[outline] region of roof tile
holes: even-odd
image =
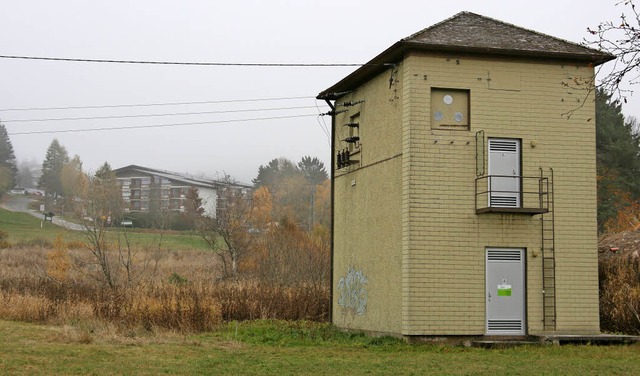
[[[538,53],[544,54],[552,53],[590,56],[595,55],[604,55],[601,51],[596,50],[558,38],[470,12],[461,12],[452,17],[418,32],[401,41],[433,46],[454,46],[461,49],[467,48],[500,51]]]
[[[594,65],[601,64],[614,58],[613,55],[558,38],[470,12],[461,12],[456,15],[398,41],[367,63],[334,85],[319,94],[318,99],[335,99],[344,93],[352,90],[363,82],[401,60],[407,51],[414,50],[496,55],[533,58],[534,59],[555,59],[587,62]]]

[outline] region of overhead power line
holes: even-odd
[[[94,120],[109,119],[139,118],[148,117],[180,116],[191,115],[218,114],[250,112],[273,111],[294,110],[315,108],[318,106],[295,106],[293,107],[282,107],[266,108],[248,109],[228,110],[193,112],[165,113],[157,114],[118,115],[110,116],[77,117],[53,118],[24,119],[6,120],[2,120],[3,123],[14,123],[33,122],[56,121]]]
[[[313,96],[294,96],[290,97],[259,98],[255,99],[239,99],[223,100],[203,101],[181,102],[165,102],[157,103],[135,104],[94,105],[84,106],[49,107],[36,107],[10,108],[0,109],[0,112],[15,111],[34,111],[57,110],[89,109],[116,108],[142,107],[163,106],[191,105],[204,104],[238,103],[243,102],[275,101],[301,99],[313,99]]]
[[[221,120],[215,121],[195,122],[151,125],[129,126],[119,126],[95,128],[88,128],[64,130],[51,130],[39,131],[17,132],[7,133],[11,136],[20,135],[45,134],[76,133],[98,131],[124,130],[137,129],[160,128],[195,125],[216,124],[257,121],[274,120],[318,116],[317,114],[302,114],[298,115],[293,115],[273,117],[257,118],[241,119]]]
[[[365,65],[356,63],[247,63],[225,62],[186,62],[164,61],[121,60],[111,59],[66,58],[56,57],[21,56],[14,55],[0,55],[0,58],[7,59],[32,60],[51,61],[74,62],[101,63],[130,64],[168,65],[204,66],[225,66],[248,67],[357,67]]]

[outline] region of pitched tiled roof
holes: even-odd
[[[319,94],[318,99],[334,99],[336,93],[350,90],[381,70],[389,69],[387,65],[395,63],[402,59],[404,53],[410,50],[424,50],[431,51],[486,54],[516,56],[535,58],[550,58],[589,62],[597,65],[613,59],[612,55],[574,43],[477,14],[469,12],[461,12],[452,17],[416,33],[399,41],[337,84]]]
[[[413,43],[429,46],[449,47],[453,49],[504,52],[511,54],[541,55],[546,56],[553,55],[602,59],[607,54],[584,46],[534,31],[470,12],[462,12],[450,18],[403,39],[404,42]]]

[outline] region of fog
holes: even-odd
[[[87,171],[94,171],[106,160],[114,169],[131,164],[179,172],[211,175],[226,173],[246,183],[255,177],[259,166],[274,158],[285,157],[295,161],[306,155],[319,157],[328,166],[330,159],[328,132],[331,118],[317,116],[329,108],[313,97],[351,72],[355,67],[298,67],[206,66],[96,63],[0,58],[0,118],[7,128],[18,160],[42,160],[51,141],[56,137],[71,155],[79,155]],[[575,42],[588,36],[586,29],[606,20],[616,20],[624,9],[614,0],[565,1],[453,1],[441,2],[411,1],[224,1],[120,1],[98,2],[60,0],[54,1],[4,1],[0,6],[0,55],[125,60],[183,62],[318,64],[364,63],[400,39],[464,10],[470,11]],[[624,108],[626,115],[637,115],[640,111],[634,98]]]

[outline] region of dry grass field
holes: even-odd
[[[102,269],[87,250],[82,248],[66,249],[33,247],[0,249],[0,319],[6,319],[62,325],[73,323],[90,323],[95,326],[98,321],[118,331],[166,329],[189,332],[210,330],[224,321],[275,318],[295,320],[326,320],[328,301],[328,290],[325,285],[288,285],[261,282],[258,278],[249,276],[239,279],[218,280],[219,268],[217,256],[209,252],[196,250],[183,251],[139,249],[130,259],[134,266],[129,268],[122,266],[120,255],[115,252],[111,255],[110,272],[116,286],[111,287],[105,283]]]

